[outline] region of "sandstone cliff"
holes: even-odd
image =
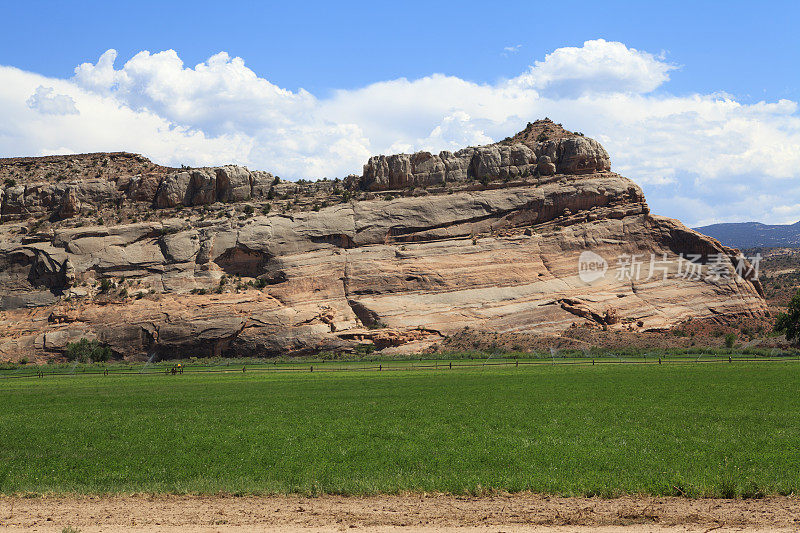
[[[664,328],[691,317],[757,316],[766,310],[757,280],[734,275],[718,279],[708,274],[712,262],[734,271],[737,253],[673,220],[651,215],[638,185],[610,171],[609,157],[598,142],[544,120],[497,144],[434,155],[426,152],[372,157],[361,175],[342,180],[294,183],[237,166],[169,169],[128,153],[0,160],[0,310],[0,358],[57,355],[79,338],[98,339],[123,357],[176,357],[222,355],[268,355],[351,349],[360,344],[414,351],[465,327],[498,331],[558,333],[575,323],[630,330]],[[584,251],[592,251],[610,263],[606,275],[588,282],[578,274],[578,260]],[[614,275],[614,262],[621,256],[642,257],[641,275],[635,279]],[[688,267],[681,254],[699,254],[701,276],[691,280],[680,274]],[[650,257],[667,260],[656,273],[648,264]]]
[[[465,148],[454,153],[444,151],[437,155],[426,152],[371,157],[365,166],[360,182],[361,188],[369,190],[397,189],[412,186],[428,187],[447,183],[477,180],[486,183],[494,179],[508,179],[529,177],[535,175],[545,176],[557,174],[588,174],[610,170],[610,161],[607,153],[597,141],[566,131],[560,126],[548,121],[537,121],[515,136],[493,145]]]

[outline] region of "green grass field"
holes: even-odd
[[[443,370],[402,370],[391,372],[294,372],[163,375],[84,375],[0,380],[0,493],[214,492],[251,493],[387,493],[406,491],[480,492],[490,490],[522,490],[569,495],[640,493],[703,496],[744,496],[798,492],[800,480],[800,362],[783,362],[649,365],[549,365]]]

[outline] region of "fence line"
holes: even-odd
[[[556,366],[566,366],[570,365],[589,366],[631,364],[644,365],[723,363],[727,364],[738,363],[800,362],[800,356],[737,358],[728,356],[705,359],[697,358],[671,359],[663,357],[639,360],[628,360],[605,358],[591,359],[531,360],[481,361],[445,360],[438,362],[426,362],[419,364],[397,360],[393,366],[386,362],[351,362],[281,363],[282,366],[265,363],[232,367],[227,364],[224,368],[214,367],[184,367],[180,373],[193,374],[266,373],[359,372],[372,372],[434,370],[446,371],[473,368],[495,367]],[[0,373],[0,378],[11,379],[97,375],[110,376],[139,376],[172,375],[171,366],[163,369],[144,372],[140,370],[118,370],[101,369],[86,371],[55,371],[49,372],[38,369],[36,373],[27,372],[11,374]],[[332,367],[337,364],[345,366]]]

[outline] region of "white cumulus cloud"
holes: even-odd
[[[134,109],[146,109],[179,124],[190,124],[212,133],[231,131],[251,134],[267,127],[293,126],[298,118],[315,107],[316,99],[304,89],[296,93],[283,89],[258,76],[246,66],[243,59],[221,52],[192,68],[186,67],[173,49],[155,54],[142,50],[117,70],[113,67],[118,53],[112,49],[104,53],[96,64],[84,63],[75,69],[74,81],[83,88],[105,95],[112,95]]]
[[[54,89],[51,87],[45,87],[40,85],[30,97],[26,101],[27,106],[44,114],[55,115],[60,115],[79,114],[75,102],[70,96],[61,94],[54,94]]]
[[[552,96],[571,97],[587,93],[645,93],[654,90],[669,79],[669,72],[676,67],[649,53],[630,48],[619,42],[609,42],[602,39],[585,42],[582,47],[562,47],[547,55],[543,61],[536,61],[528,72],[516,78],[515,83],[538,90],[543,94]]]
[[[679,217],[691,224],[727,220],[794,221],[800,211],[800,188],[793,185],[800,176],[800,120],[797,102],[784,100],[746,104],[725,93],[674,96],[666,90],[670,72],[677,67],[660,56],[599,38],[577,47],[559,48],[537,60],[525,71],[492,83],[477,83],[436,73],[420,78],[387,80],[318,98],[307,91],[283,89],[246,67],[244,59],[221,52],[194,66],[186,66],[175,51],[140,52],[119,65],[115,50],[108,50],[95,62],[79,64],[72,79],[56,79],[0,65],[0,155],[12,155],[119,150],[140,152],[161,163],[201,165],[233,162],[271,171],[288,178],[333,177],[359,171],[369,155],[422,149],[435,151],[491,142],[516,133],[529,121],[545,116],[601,141],[612,156],[612,168],[642,184],[654,212]]]

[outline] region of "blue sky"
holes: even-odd
[[[0,113],[8,118],[0,127],[0,156],[118,149],[141,152],[162,163],[216,164],[233,161],[296,178],[341,175],[357,171],[370,153],[424,149],[437,150],[500,139],[544,114],[599,139],[612,155],[612,168],[641,183],[654,211],[695,224],[729,220],[788,222],[800,219],[800,120],[796,106],[800,99],[800,8],[797,2],[521,2],[380,3],[376,2],[28,2],[3,2],[5,25],[0,37]]]
[[[477,82],[490,82],[515,75],[537,58],[562,46],[580,46],[585,40],[601,38],[655,53],[665,51],[667,59],[684,66],[672,75],[668,87],[673,94],[726,91],[745,102],[786,98],[800,101],[800,2],[606,2],[590,1],[550,2],[505,2],[499,10],[486,2],[207,2],[199,1],[75,2],[29,1],[4,3],[4,18],[21,22],[5,26],[0,35],[0,63],[56,77],[70,77],[75,65],[95,58],[112,47],[123,62],[142,50],[176,50],[187,65],[194,65],[221,51],[244,58],[251,69],[279,86],[294,90],[304,88],[321,97],[333,89],[350,89],[397,77],[417,78],[438,72]],[[503,49],[519,45],[518,53],[502,55]]]

